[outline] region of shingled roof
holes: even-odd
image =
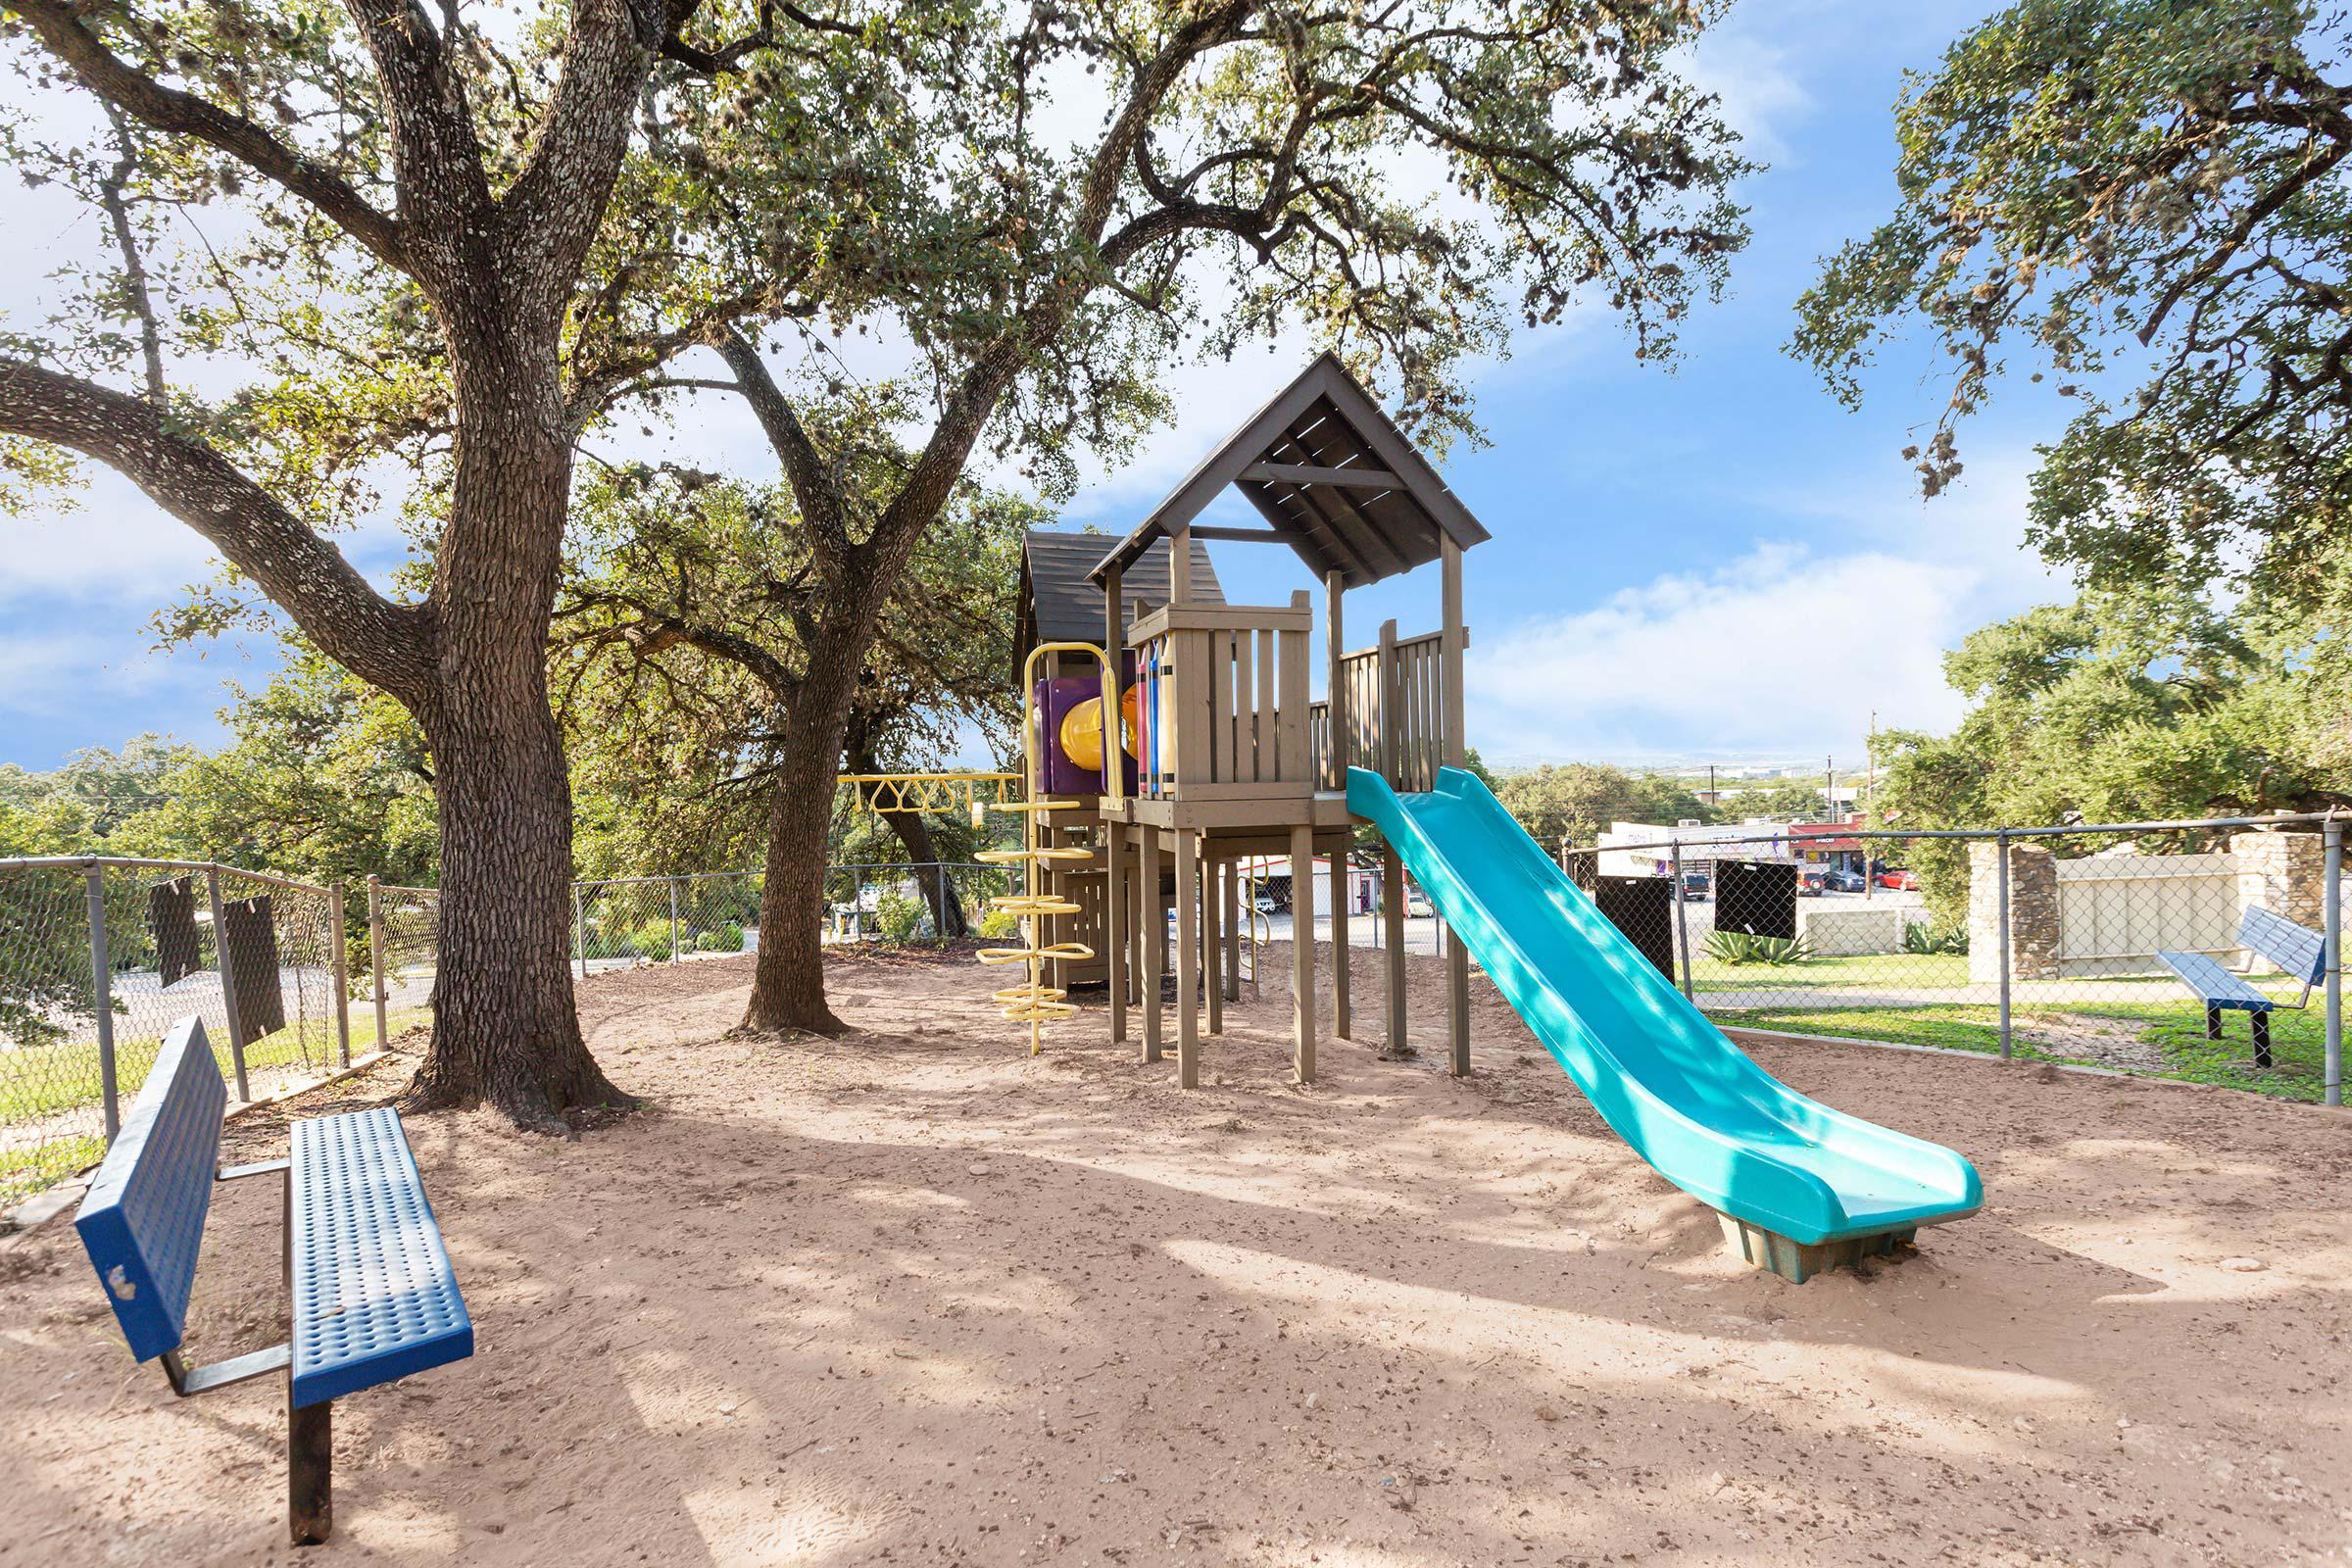
[[[1108,537],[1100,533],[1040,529],[1025,533],[1014,658],[1016,677],[1030,651],[1043,641],[1081,641],[1101,645],[1104,632],[1104,592],[1088,574],[1103,555]],[[1129,573],[1123,597],[1130,620],[1138,612],[1139,603],[1156,605],[1167,599],[1169,546],[1163,539],[1140,556],[1141,566]],[[1192,554],[1191,599],[1197,603],[1224,603],[1222,590],[1205,549],[1197,545]]]
[[[1288,545],[1318,578],[1337,570],[1348,587],[1363,586],[1439,559],[1445,536],[1466,549],[1491,537],[1379,406],[1332,354],[1325,353],[1202,462],[1152,514],[1095,565],[1090,575],[1098,584],[1113,566],[1130,578],[1146,553],[1196,516],[1230,483],[1240,490],[1270,525],[1262,537]],[[1244,537],[1240,530],[1219,530],[1218,538]]]

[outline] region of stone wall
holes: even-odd
[[[2021,981],[2058,978],[2061,925],[2056,862],[2051,851],[2032,844],[2013,842],[2010,846],[2010,927],[2013,979]],[[1999,845],[1981,841],[1969,844],[1970,875],[1968,919],[1970,943],[1969,972],[1972,983],[1996,983],[1999,977]]]
[[[2325,843],[2320,833],[2253,830],[2235,833],[2230,842],[2237,872],[2237,902],[2240,909],[2260,906],[2317,932],[2325,926]],[[2264,968],[2271,967],[2251,953],[2242,956],[2249,964]]]

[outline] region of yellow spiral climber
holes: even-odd
[[[1052,811],[1077,808],[1081,803],[1045,801],[1038,749],[1042,718],[1034,722],[1024,712],[1024,775],[1030,800],[989,803],[990,808],[1023,815],[1023,845],[1021,849],[982,852],[982,861],[1024,867],[1023,891],[994,898],[991,906],[1021,920],[1023,947],[982,949],[976,956],[983,965],[1027,964],[1026,981],[991,993],[1005,1019],[1029,1024],[1032,1055],[1042,1052],[1044,1024],[1072,1015],[1066,989],[1049,984],[1045,967],[1050,961],[1090,959],[1095,951],[1083,943],[1044,941],[1047,921],[1080,913],[1079,905],[1044,888],[1044,868],[1053,862],[1091,859],[1091,849],[1047,844],[1045,817]],[[1083,642],[1043,643],[1029,654],[1023,672],[1023,707],[1035,702],[1037,664],[1041,657],[1056,652],[1088,654],[1102,662],[1105,711],[1115,710],[1117,697],[1114,670],[1100,648]],[[1105,770],[1105,784],[1113,802],[1119,798],[1122,768],[1114,765]]]

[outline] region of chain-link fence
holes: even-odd
[[[2020,1055],[2223,1083],[2333,1104],[2341,1102],[2340,925],[2343,897],[2341,822],[2323,816],[1915,832],[1756,825],[1623,832],[1595,847],[1564,851],[1561,863],[1640,950],[1723,1026],[1850,1037]]]
[[[351,1059],[342,891],[210,863],[77,858],[0,860],[0,1205],[95,1162],[150,1070],[170,1023],[192,1012],[201,1016],[238,1100],[251,1100]]]

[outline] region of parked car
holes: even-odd
[[[1253,906],[1257,913],[1270,915],[1278,911],[1280,906],[1271,894],[1261,892],[1253,898]]]
[[[1686,869],[1682,875],[1682,897],[1684,902],[1704,902],[1711,897],[1711,877],[1708,871],[1700,869]]]
[[[1832,874],[1827,868],[1807,865],[1798,867],[1796,892],[1799,896],[1818,897],[1830,892],[1830,878]]]
[[[1906,868],[1886,867],[1878,872],[1877,882],[1880,887],[1901,891],[1916,891],[1920,884],[1916,873]]]
[[[1867,887],[1866,879],[1859,873],[1851,870],[1834,868],[1825,873],[1830,891],[1844,893],[1863,893]]]
[[[1404,909],[1407,916],[1422,918],[1434,917],[1434,907],[1426,895],[1418,890],[1411,890],[1405,895]]]

